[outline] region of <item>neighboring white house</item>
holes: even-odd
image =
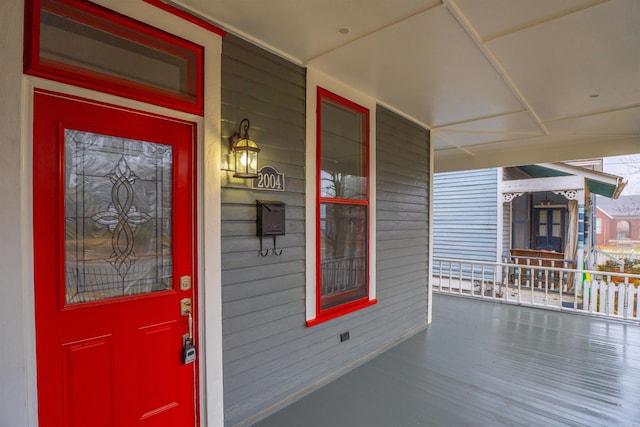
[[[434,175],[434,257],[498,262],[507,260],[514,254],[527,254],[575,261],[577,266],[582,266],[594,242],[591,231],[594,194],[616,199],[626,184],[621,177],[601,172],[601,159],[568,163],[550,163],[458,172],[439,173]]]

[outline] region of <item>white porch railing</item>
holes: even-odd
[[[350,291],[360,288],[366,281],[366,258],[362,256],[357,257],[343,258],[335,260],[324,260],[321,265],[322,289],[322,295],[325,297]]]
[[[633,283],[640,283],[640,275],[545,266],[460,260],[443,258],[434,258],[432,281],[433,292],[447,293],[517,304],[567,311],[587,313],[611,318],[640,321],[640,286]]]
[[[615,250],[611,249],[603,250],[596,247],[594,251],[595,258],[595,262],[597,265],[604,264],[607,260],[611,260],[619,264],[624,265],[624,260],[627,259],[640,262],[640,252],[631,250]]]
[[[623,271],[625,262],[623,261],[624,257],[619,252],[615,251],[616,252],[610,251],[605,251],[601,250],[596,247],[593,252],[595,263],[597,265],[603,264],[607,261],[612,261],[617,265],[621,272]]]

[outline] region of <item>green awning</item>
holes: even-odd
[[[560,177],[561,176],[584,176],[587,187],[591,193],[600,195],[608,198],[615,199],[619,196],[626,184],[622,177],[576,166],[568,165],[561,163],[545,163],[544,165],[540,164],[536,164],[519,166],[518,168],[524,172],[532,178]]]

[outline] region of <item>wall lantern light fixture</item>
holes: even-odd
[[[235,158],[235,170],[234,177],[250,179],[258,177],[258,154],[260,149],[255,142],[250,139],[248,131],[250,127],[250,121],[245,117],[239,124],[238,132],[235,132],[229,139],[231,145],[231,149]]]

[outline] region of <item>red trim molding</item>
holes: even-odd
[[[319,316],[314,319],[306,320],[306,327],[311,327],[325,322],[333,319],[367,307],[377,304],[377,299],[372,299],[370,300],[359,300],[352,304],[346,304],[342,306],[336,307],[336,310],[323,313],[322,316]]]
[[[202,116],[204,112],[204,59],[204,48],[197,44],[90,2],[78,0],[25,0],[24,64],[23,73],[116,95]],[[169,90],[123,77],[117,76],[59,60],[41,57],[40,53],[41,9],[54,14],[126,40],[134,42],[184,60],[186,68],[186,89],[182,92]]]
[[[161,0],[143,0],[144,2],[161,9],[167,12],[183,19],[194,24],[223,37],[228,33],[226,31],[210,23],[187,12],[169,4]]]

